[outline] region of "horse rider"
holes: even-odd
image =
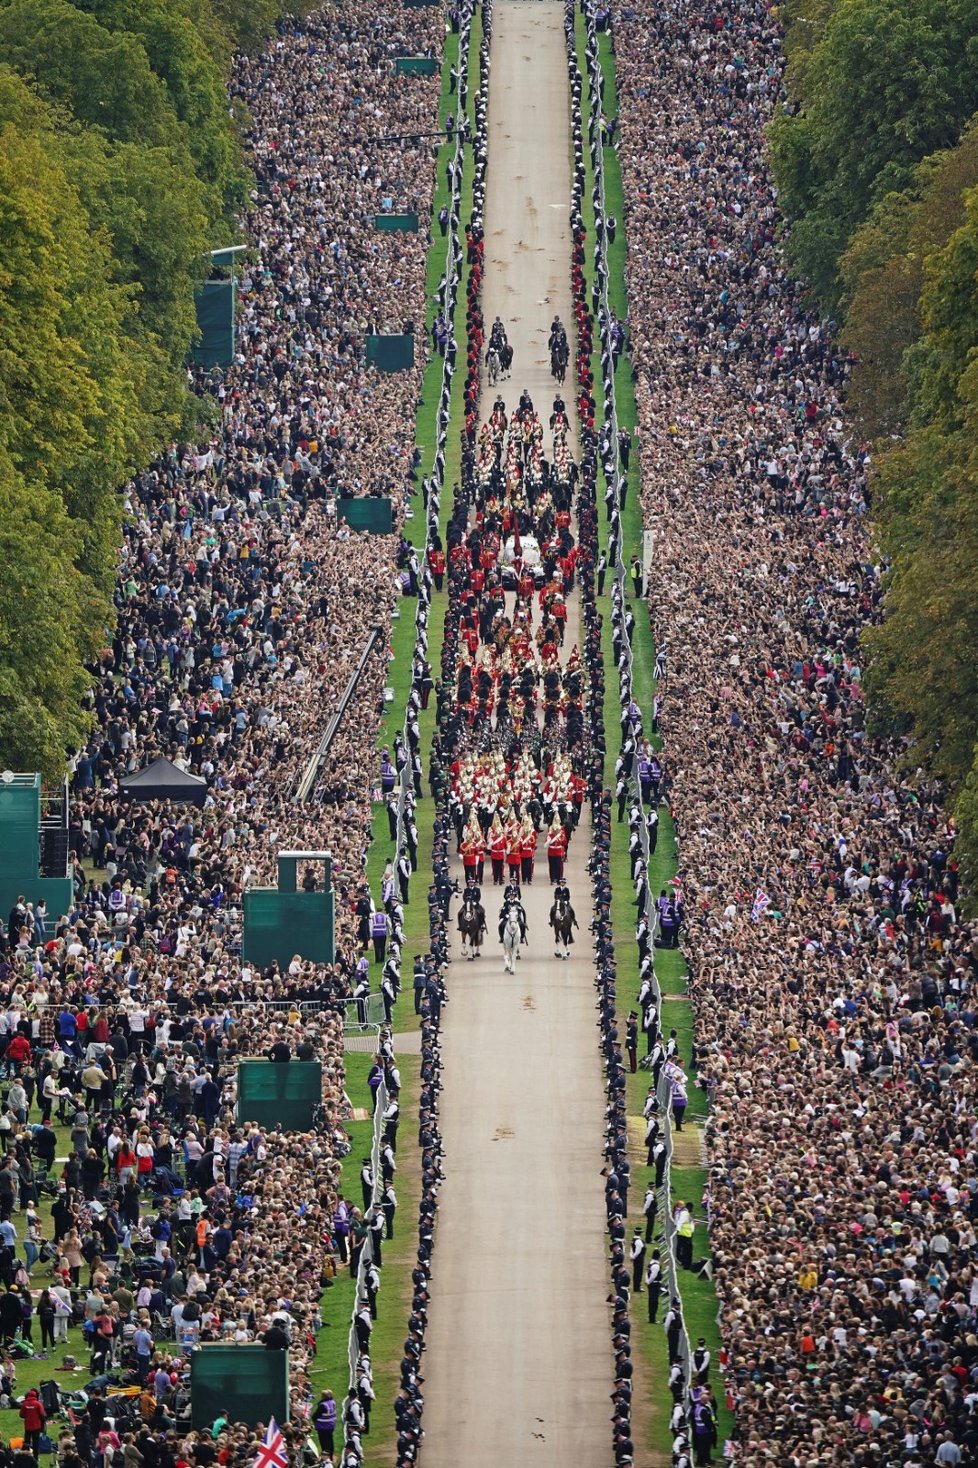
[[[471,909],[476,916],[480,915],[484,931],[485,924],[485,916],[481,898],[481,889],[476,882],[472,882],[463,889],[462,900],[457,917],[458,930],[462,933],[462,918],[467,909]]]
[[[503,894],[503,902],[504,908],[513,902],[517,903],[521,903],[521,889],[518,880],[510,880],[505,887]]]
[[[506,889],[502,908],[500,913],[498,933],[501,942],[510,910],[515,910],[519,920],[522,940],[524,943],[528,942],[526,913],[521,900],[520,889],[513,884],[509,884]]]
[[[571,896],[569,888],[562,878],[556,885],[553,890],[553,900],[555,904],[564,901],[570,908],[571,904]]]

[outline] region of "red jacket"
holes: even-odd
[[[28,1040],[22,1033],[16,1033],[9,1042],[6,1053],[10,1059],[19,1062],[29,1060],[31,1053],[31,1048]]]
[[[39,1431],[43,1426],[46,1419],[43,1407],[38,1397],[29,1395],[20,1407],[19,1412],[22,1418],[26,1432]]]

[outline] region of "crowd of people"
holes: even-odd
[[[388,1222],[381,1203],[360,1209],[342,1199],[341,1159],[349,1150],[341,1017],[326,1009],[311,1015],[254,1005],[236,1014],[220,1006],[150,1016],[125,1003],[62,1004],[32,1015],[16,992],[4,1018],[9,1027],[4,1057],[10,1074],[1,1133],[5,1157],[0,1175],[0,1280],[9,1292],[0,1299],[0,1328],[6,1352],[33,1341],[31,1321],[37,1315],[42,1353],[67,1343],[67,1325],[84,1322],[84,1341],[91,1353],[85,1389],[99,1404],[76,1425],[74,1448],[85,1462],[92,1460],[106,1413],[123,1417],[124,1402],[106,1407],[107,1388],[132,1384],[143,1389],[136,1429],[163,1434],[164,1454],[184,1439],[188,1417],[188,1352],[206,1341],[263,1342],[269,1350],[288,1347],[295,1416],[309,1414],[321,1297],[347,1253],[346,1242]],[[319,1060],[323,1089],[312,1129],[298,1133],[236,1120],[238,1061],[261,1056],[276,1064]],[[398,1092],[393,1058],[386,1053],[376,1062],[392,1096]],[[35,1300],[38,1273],[46,1283]]]
[[[399,526],[414,471],[413,416],[423,363],[420,352],[413,371],[383,374],[365,362],[368,333],[410,330],[425,317],[426,236],[374,230],[374,215],[396,208],[429,218],[434,176],[430,134],[437,115],[438,79],[396,72],[395,57],[440,54],[444,20],[429,8],[405,9],[395,24],[377,3],[351,14],[327,5],[301,26],[284,27],[266,52],[236,62],[232,95],[247,105],[255,188],[243,226],[256,256],[240,270],[235,359],[225,372],[197,373],[195,387],[216,398],[220,418],[210,443],[178,446],[127,486],[125,543],[116,596],[118,621],[90,691],[97,732],[74,761],[71,837],[79,898],[112,937],[111,887],[124,894],[118,926],[136,911],[138,938],[151,940],[151,956],[134,958],[142,989],[153,991],[155,954],[174,955],[181,926],[195,928],[191,971],[209,947],[220,968],[229,908],[249,883],[274,881],[276,849],[330,849],[343,895],[357,890],[371,818],[371,747],[382,695],[392,608],[402,589],[390,538],[349,532],[342,515],[345,496],[390,495]],[[125,778],[159,755],[208,783],[203,811],[128,802],[118,787]],[[325,760],[314,807],[295,802],[294,793],[374,625],[384,632]],[[351,928],[340,921],[341,951],[349,978]]]
[[[255,187],[242,225],[252,249],[240,270],[235,360],[226,370],[194,373],[193,387],[217,403],[211,442],[178,446],[127,485],[125,538],[116,595],[117,627],[92,673],[93,737],[73,758],[70,829],[75,904],[65,920],[18,901],[0,938],[6,1000],[1,1029],[11,1079],[0,1134],[8,1159],[0,1170],[1,1219],[21,1203],[25,1226],[3,1233],[0,1275],[13,1300],[0,1314],[3,1341],[30,1339],[30,1274],[39,1261],[54,1273],[36,1308],[47,1347],[50,1300],[88,1321],[94,1386],[74,1432],[57,1446],[68,1467],[103,1461],[107,1375],[143,1386],[126,1467],[254,1461],[256,1433],[232,1422],[201,1436],[186,1433],[187,1352],[199,1340],[263,1341],[269,1350],[289,1345],[294,1426],[285,1429],[290,1456],[298,1455],[314,1418],[325,1459],[333,1462],[337,1396],[315,1405],[310,1376],[322,1297],[338,1265],[355,1268],[367,1238],[377,1258],[396,1203],[387,1166],[366,1206],[342,1196],[341,1159],[348,1150],[342,1031],[343,1002],[368,990],[371,943],[383,981],[395,995],[410,863],[376,895],[365,884],[379,718],[394,600],[415,587],[404,543],[349,531],[342,510],[349,496],[390,496],[399,529],[414,489],[413,425],[423,354],[412,371],[384,375],[366,363],[368,334],[411,331],[424,320],[427,237],[375,230],[374,215],[395,211],[431,217],[439,78],[398,72],[396,57],[442,55],[445,15],[436,7],[405,8],[394,17],[376,0],[350,10],[327,3],[301,24],[284,24],[262,55],[237,58],[231,92],[246,108]],[[253,883],[274,884],[278,851],[330,849],[337,902],[337,963],[247,963],[240,954],[240,894]],[[324,1087],[312,1130],[299,1133],[235,1123],[237,1063],[244,1056],[321,1061]],[[372,1393],[368,1342],[376,1288],[357,1318],[358,1374],[343,1408],[343,1465],[361,1462]],[[206,782],[203,806],[130,800],[122,781],[159,756]],[[383,631],[317,777],[312,803],[294,797],[373,627]],[[384,1137],[397,1140],[397,1072],[387,1043],[373,1068],[392,1101]],[[70,1128],[70,1154],[61,1168],[53,1122]],[[39,1188],[54,1199],[50,1223],[36,1206]],[[300,874],[304,891],[322,884],[312,865]]]
[[[321,1297],[337,1261],[355,1271],[363,1242],[391,1227],[389,1210],[342,1197],[340,1160],[346,1147],[340,1002],[362,990],[370,943],[391,985],[376,909],[401,933],[395,886],[374,903],[363,882],[385,651],[371,658],[309,808],[293,792],[373,625],[387,629],[402,585],[391,540],[351,534],[341,515],[345,494],[390,494],[399,525],[415,465],[410,441],[420,370],[383,376],[365,364],[366,334],[411,329],[425,318],[425,239],[372,230],[376,212],[430,212],[436,81],[395,74],[395,56],[441,53],[440,8],[386,9],[368,0],[354,14],[330,4],[236,67],[235,96],[248,105],[256,187],[246,224],[257,258],[242,270],[236,362],[196,381],[219,402],[219,424],[210,444],[178,447],[131,483],[116,630],[92,681],[98,732],[73,762],[75,908],[63,926],[17,904],[3,936],[6,1053],[12,1072],[0,1172],[0,1336],[24,1339],[36,1310],[43,1347],[58,1340],[58,1304],[88,1321],[95,1376],[131,1369],[144,1388],[127,1468],[214,1461],[182,1422],[186,1352],[201,1339],[289,1344],[295,1400],[331,1457],[337,1412],[310,1384]],[[763,131],[781,89],[780,30],[769,6],[724,0],[710,12],[642,3],[602,14],[613,35],[622,113],[601,130],[619,149],[627,211],[630,349],[636,380],[643,509],[657,552],[646,594],[660,656],[657,719],[666,744],[656,771],[677,825],[699,1079],[711,1093],[709,1214],[737,1454],[742,1462],[921,1468],[978,1461],[978,1116],[972,1099],[978,1020],[971,1003],[978,934],[961,919],[952,825],[911,749],[886,743],[867,727],[859,636],[882,598],[869,535],[869,453],[845,433],[846,357],[780,263]],[[573,270],[582,466],[572,462],[562,399],[553,404],[549,457],[540,412],[529,400],[478,423],[489,9],[472,148],[476,184],[469,254],[464,485],[447,536],[448,605],[430,783],[436,802],[430,947],[413,980],[422,1029],[420,1238],[397,1403],[398,1464],[416,1461],[423,1432],[422,1358],[441,1157],[437,1118],[452,829],[475,881],[485,860],[531,881],[537,831],[565,849],[584,796],[594,799],[596,980],[609,1094],[606,1170],[615,1361],[613,1455],[631,1460],[630,1263],[624,1232],[629,1166],[607,859],[613,808],[598,775],[604,754],[595,489],[598,447],[583,227],[575,223]],[[329,847],[338,894],[338,963],[253,970],[240,960],[236,911],[244,887],[273,880],[277,850]],[[235,1124],[236,1060],[250,1054],[323,1061],[323,1098],[315,1129],[303,1135]],[[127,801],[120,781],[160,754],[208,784],[203,809]],[[357,1381],[342,1408],[345,1463],[360,1463],[372,1396],[367,1289]],[[104,1457],[105,1403],[99,1386],[63,1454],[69,1468]],[[71,1127],[71,1148],[47,1230],[36,1191],[54,1170],[52,1117]],[[562,605],[580,577],[585,642],[564,658]],[[227,1423],[215,1438],[224,1463],[253,1460],[255,1434]],[[54,1278],[36,1305],[28,1281],[44,1250]],[[397,1076],[388,1046],[376,1066],[396,1106]],[[16,1203],[24,1209],[24,1243],[2,1233]],[[670,1356],[682,1327],[671,1301]]]
[[[605,119],[605,138],[617,138],[627,213],[630,348],[635,373],[644,521],[656,538],[648,595],[654,638],[669,649],[658,687],[664,766],[679,842],[699,1075],[711,1094],[709,1212],[737,1458],[744,1463],[918,1468],[978,1461],[978,1310],[975,1068],[978,1022],[971,999],[978,949],[974,927],[961,920],[952,827],[937,789],[906,746],[874,735],[866,717],[860,633],[880,611],[881,577],[871,549],[868,451],[847,433],[843,397],[849,363],[830,330],[807,311],[802,286],[786,274],[775,244],[781,221],[764,154],[764,129],[781,91],[781,35],[772,7],[732,0],[702,11],[682,1],[665,9],[642,3],[608,11],[617,67],[621,117]]]

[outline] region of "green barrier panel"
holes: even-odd
[[[236,288],[234,280],[212,280],[204,283],[194,294],[198,326],[202,337],[190,353],[192,360],[205,368],[229,365],[233,360],[235,348],[235,312]]]
[[[374,365],[381,371],[393,372],[409,369],[414,366],[414,334],[401,335],[371,335],[366,337],[366,359],[368,364]]]
[[[401,214],[379,214],[375,216],[375,229],[379,231],[393,232],[397,231],[406,232],[417,232],[419,226],[418,215],[412,212]]]
[[[441,0],[403,0],[405,8],[419,8],[439,4]]]
[[[191,1353],[191,1409],[192,1425],[195,1430],[208,1429],[219,1416],[254,1426],[267,1423],[272,1416],[280,1426],[289,1422],[288,1350],[268,1350],[262,1345],[203,1344]]]
[[[391,534],[393,530],[393,518],[392,503],[389,498],[368,498],[337,499],[337,515],[354,530],[377,534]]]
[[[427,57],[401,57],[396,59],[396,71],[400,74],[412,74],[433,75],[437,73],[439,69],[438,63],[435,59]]]
[[[260,967],[266,967],[276,960],[285,968],[297,952],[303,959],[320,963],[332,963],[334,959],[334,896],[332,891],[282,891],[271,888],[256,888],[244,892],[242,954],[245,959]]]
[[[35,905],[43,898],[47,908],[48,937],[52,936],[54,923],[70,911],[73,905],[73,891],[70,876],[41,876],[40,855],[41,805],[41,779],[39,775],[17,773],[8,781],[0,781],[0,921],[6,923],[8,915],[20,897]],[[64,851],[60,860],[60,872],[66,871],[67,862]]]
[[[322,1099],[322,1069],[320,1061],[301,1061],[277,1062],[262,1060],[247,1060],[239,1063],[237,1069],[237,1120],[239,1125],[253,1122],[267,1129],[279,1125],[285,1130],[307,1131],[312,1128],[315,1111]]]

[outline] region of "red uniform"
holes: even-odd
[[[547,846],[550,881],[553,883],[560,881],[563,875],[563,867],[567,846],[567,839],[564,831],[561,827],[558,831],[549,833]]]

